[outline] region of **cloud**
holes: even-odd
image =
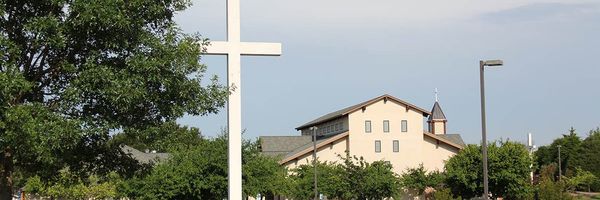
[[[600,14],[600,3],[580,3],[576,4],[556,3],[535,3],[523,6],[486,14],[480,18],[484,21],[498,23],[528,22],[550,21],[563,20],[567,20],[579,17],[593,16],[594,15]]]

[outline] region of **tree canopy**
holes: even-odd
[[[498,144],[494,143],[490,144],[488,150],[489,179],[490,193],[495,197],[501,197],[509,199],[530,199],[534,193],[530,184],[531,160],[528,151],[523,144],[507,141],[502,141]],[[447,179],[446,180],[448,187],[450,187],[453,193],[467,199],[479,196],[483,193],[483,184],[481,147],[476,145],[469,145],[447,161],[445,167]]]
[[[217,112],[224,104],[229,91],[213,77],[209,83],[201,83],[206,66],[199,63],[200,54],[208,41],[196,35],[183,34],[173,20],[173,16],[190,5],[190,0],[173,0],[161,1],[131,0],[81,1],[67,0],[39,1],[18,0],[12,1],[0,0],[0,139],[2,170],[0,181],[0,196],[10,196],[14,182],[13,172],[28,176],[39,174],[42,179],[58,178],[60,169],[69,166],[75,174],[76,170],[111,171],[97,168],[109,167],[105,157],[111,150],[107,142],[110,134],[125,131],[131,133],[151,131],[186,114],[201,115]]]

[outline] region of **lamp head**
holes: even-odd
[[[485,60],[487,61],[483,61],[483,65],[486,66],[501,66],[503,65],[503,61],[501,60]]]

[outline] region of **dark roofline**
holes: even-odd
[[[358,104],[339,110],[326,114],[316,119],[306,123],[296,128],[298,130],[318,124],[339,118],[344,116],[357,110],[370,105],[379,101],[383,99],[388,99],[404,105],[408,107],[409,109],[413,109],[422,112],[424,117],[431,115],[430,112],[417,106],[387,94],[383,95]]]
[[[435,134],[427,132],[423,132],[424,135],[432,138],[438,141],[440,141],[447,144],[460,150],[464,149],[465,146],[458,144],[447,139],[439,136]]]

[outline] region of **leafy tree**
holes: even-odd
[[[442,188],[439,186],[442,186],[444,181],[444,174],[438,171],[429,172],[424,168],[423,164],[420,164],[419,167],[407,169],[400,177],[402,187],[407,189],[416,191],[418,195],[422,195],[426,188]]]
[[[600,177],[600,155],[600,138],[600,128],[596,128],[595,130],[591,130],[587,138],[585,138],[581,144],[582,148],[580,150],[576,155],[576,159],[574,159],[573,163],[576,167],[580,167],[581,169],[592,173],[595,177]],[[600,181],[598,181],[594,184],[592,184],[591,189],[595,191],[600,191]]]
[[[575,176],[572,177],[567,179],[568,185],[572,188],[570,189],[575,190],[579,188],[583,188],[589,192],[591,192],[591,185],[597,182],[598,181],[598,177],[597,177],[593,174],[591,172],[587,171],[584,170],[579,167],[576,168]]]
[[[503,142],[501,141],[499,146],[495,143],[490,144],[488,150],[489,180],[490,192],[494,197],[501,197],[511,199],[529,199],[533,196],[533,191],[529,182],[531,161],[527,149],[521,144],[507,141]],[[445,166],[447,179],[446,183],[454,193],[464,198],[472,198],[483,194],[481,150],[480,146],[474,145],[468,145],[465,149],[461,150],[458,154],[449,159]]]
[[[175,121],[169,121],[157,126],[148,127],[142,130],[134,128],[130,128],[118,134],[114,135],[110,142],[116,145],[124,144],[139,150],[155,150],[159,152],[166,152],[175,151],[180,148],[188,148],[194,146],[199,145],[203,139],[198,128],[181,127]]]
[[[558,146],[561,145],[561,167],[562,175],[571,175],[574,171],[577,165],[578,155],[582,149],[581,148],[582,143],[581,139],[577,134],[574,128],[572,126],[568,134],[563,134],[561,138],[554,140],[551,145],[539,148],[535,154],[537,167],[539,170],[541,166],[547,165],[558,162]]]
[[[227,138],[225,134],[213,139],[200,139],[196,145],[180,146],[175,150],[169,160],[161,162],[151,170],[148,175],[142,174],[124,184],[122,193],[131,198],[140,199],[226,199],[227,193],[228,178]],[[247,196],[266,195],[276,195],[284,193],[286,171],[275,159],[259,154],[257,141],[244,141],[242,149],[243,153],[243,191]]]
[[[196,35],[182,34],[173,20],[174,14],[190,5],[189,0],[148,1],[144,0],[114,0],[92,1],[56,0],[50,1],[0,0],[0,127],[0,159],[2,172],[0,176],[0,197],[7,198],[11,195],[14,182],[13,172],[22,174],[24,179],[39,173],[41,179],[51,179],[59,176],[59,170],[68,166],[74,174],[85,174],[76,170],[99,171],[99,175],[111,170],[97,168],[110,168],[112,158],[102,157],[109,151],[109,133],[132,130],[141,131],[160,126],[166,122],[171,122],[187,113],[194,115],[202,115],[216,112],[224,105],[228,90],[213,78],[211,83],[201,86],[200,82],[207,67],[198,62],[200,54],[207,41]]]
[[[286,193],[286,179],[287,171],[279,164],[277,159],[272,157],[268,157],[260,154],[258,147],[259,145],[259,139],[253,142],[249,141],[244,141],[243,152],[243,164],[242,168],[243,182],[243,192],[248,196],[256,196],[260,193],[262,196],[271,195],[278,195]]]
[[[317,170],[318,192],[330,198],[343,198],[347,193],[348,188],[343,180],[344,173],[341,169],[340,166],[334,163],[320,162],[316,162]],[[297,199],[310,199],[314,198],[314,167],[311,165],[301,165],[296,168],[292,169],[290,174],[288,177],[288,188],[286,192],[287,196]]]
[[[381,199],[399,196],[400,186],[399,178],[394,174],[392,165],[388,162],[384,161],[376,161],[372,163],[368,163],[362,158],[346,156],[343,163],[317,163],[318,177],[320,192],[331,199]],[[313,182],[314,168],[310,165],[301,165],[293,170],[289,178],[291,186],[289,194],[291,197],[299,199],[308,199],[314,197],[313,188],[314,190]]]
[[[44,197],[48,197],[60,199],[107,199],[109,198],[114,199],[122,196],[118,192],[117,187],[121,184],[122,180],[117,173],[110,173],[104,180],[94,174],[84,179],[71,173],[67,170],[61,170],[60,175],[58,180],[53,182],[43,182],[39,176],[30,177],[25,185],[24,190],[29,198]]]
[[[174,153],[169,160],[160,163],[152,169],[151,173],[144,177],[134,179],[129,182],[129,186],[125,187],[125,193],[130,197],[136,199],[224,199],[227,195],[227,141],[221,137],[213,140],[203,141],[200,145]]]
[[[436,200],[462,200],[462,198],[460,197],[455,198],[452,193],[450,189],[448,188],[441,188],[439,189],[433,193],[433,199]]]
[[[557,170],[557,167],[554,163],[549,165],[543,166],[540,170],[540,180],[537,186],[537,199],[544,200],[567,200],[574,198],[566,191],[567,185],[564,181],[557,181],[554,179],[554,175]]]

